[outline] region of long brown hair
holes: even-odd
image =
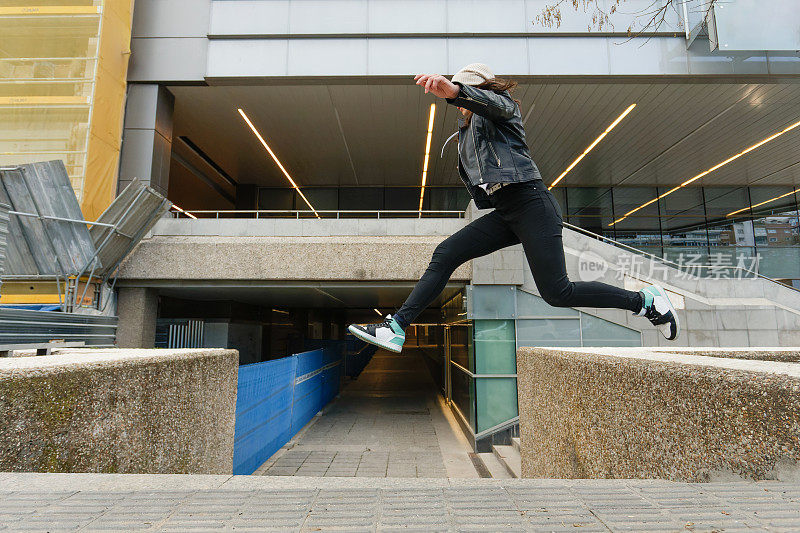
[[[501,94],[507,90],[512,95],[518,84],[516,81],[506,78],[493,78],[493,79],[485,81],[475,87],[480,89],[491,90],[498,94]],[[469,124],[473,112],[469,112],[465,118],[466,124]],[[519,100],[511,98],[516,102],[518,106],[522,106]]]

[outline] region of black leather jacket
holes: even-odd
[[[459,158],[458,165],[459,175],[475,201],[477,208],[482,209],[492,207],[487,194],[479,185],[483,183],[520,182],[541,178],[540,173],[530,154],[526,141],[519,107],[506,90],[501,94],[471,86],[458,84],[460,88],[459,95],[446,101],[452,105],[470,110],[473,114],[468,125],[463,117],[459,117]]]

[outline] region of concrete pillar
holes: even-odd
[[[154,348],[156,322],[158,310],[158,290],[150,288],[128,287],[121,287],[118,294],[117,313],[119,320],[117,332],[117,345],[121,348]]]
[[[168,191],[170,160],[172,148],[174,97],[166,88],[157,84],[131,84],[128,88],[120,165],[118,192],[122,190],[134,178],[138,178],[166,196]]]

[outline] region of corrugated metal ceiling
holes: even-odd
[[[377,83],[252,86],[170,87],[176,97],[175,136],[187,135],[240,183],[285,186],[286,180],[241,119],[236,108],[243,107],[299,186],[418,185],[421,175],[429,104],[439,102],[433,135],[428,183],[432,185],[458,185],[455,145],[446,149],[444,159],[438,157],[442,143],[456,128],[457,109],[422,92],[411,80]],[[515,95],[522,102],[523,117],[531,111],[526,125],[530,150],[549,184],[632,102],[638,105],[567,177],[559,186],[640,185],[675,186],[800,119],[800,84],[660,83],[540,83],[523,79]],[[695,182],[695,185],[800,184],[800,127]]]

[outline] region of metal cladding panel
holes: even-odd
[[[9,216],[8,211],[10,210],[10,206],[4,203],[0,203],[0,277],[3,274],[6,254],[8,235],[8,228]]]
[[[66,341],[84,341],[87,345],[100,346],[109,346],[115,343],[118,318],[114,316],[107,316],[76,314],[50,311],[42,311],[26,310],[0,307],[0,345],[11,344],[44,343],[49,342],[54,339],[62,339]]]
[[[18,241],[10,251],[15,257],[9,264],[8,274],[76,274],[81,272],[94,256],[95,250],[87,227],[83,224],[17,215],[13,217],[19,227],[19,234],[11,227],[12,240]],[[3,197],[0,201],[7,201],[14,211],[83,221],[83,216],[63,162],[59,160],[22,165],[12,170],[2,171]],[[35,265],[37,271],[31,272],[28,256]]]
[[[171,205],[169,201],[156,191],[135,178],[119,195],[99,218],[98,222],[113,224],[117,227],[118,232],[113,232],[110,228],[101,226],[93,226],[89,232],[98,250],[98,255],[102,268],[97,273],[111,273],[127,254],[169,209]]]
[[[717,46],[722,52],[745,51],[778,51],[794,53],[800,48],[800,11],[796,0],[771,0],[768,4],[760,0],[738,0],[734,2],[721,2],[711,6],[713,16],[709,22],[712,37],[716,37]]]
[[[15,216],[10,216],[8,222],[8,231],[5,255],[5,274],[35,275],[40,273],[37,263],[34,260],[33,255],[23,235],[19,217]],[[0,186],[0,202],[7,204],[11,209],[11,203],[7,193],[4,187]]]

